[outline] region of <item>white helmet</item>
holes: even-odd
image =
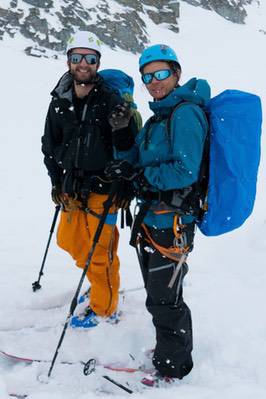
[[[75,48],[85,48],[94,50],[98,52],[100,57],[101,55],[101,42],[100,40],[95,34],[88,31],[78,31],[70,37],[67,43],[67,55],[70,50],[71,50]]]

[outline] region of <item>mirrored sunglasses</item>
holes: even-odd
[[[154,72],[150,73],[144,73],[141,78],[145,85],[146,84],[150,84],[154,78],[159,81],[160,81],[164,80],[168,78],[172,75],[172,71],[169,69],[161,69],[163,70],[158,70]]]
[[[92,65],[97,63],[98,62],[98,58],[96,54],[85,54],[73,53],[71,54],[70,54],[69,58],[68,58],[71,63],[76,64],[80,63],[84,57],[86,63]]]

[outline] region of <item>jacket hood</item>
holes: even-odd
[[[59,80],[55,88],[52,90],[51,95],[58,98],[62,99],[66,99],[72,102],[73,92],[72,87],[73,89],[73,77],[72,75],[68,70]],[[102,82],[102,78],[97,73],[97,79],[95,83],[97,84],[101,82]]]
[[[187,101],[200,106],[205,106],[210,98],[211,92],[210,87],[207,81],[202,79],[192,78],[188,82],[181,86],[173,90],[168,96],[163,99],[158,101],[149,102],[150,109],[157,115],[163,116],[168,115],[172,108],[176,106],[179,102]]]
[[[57,84],[53,90],[52,89],[51,95],[54,97],[63,98],[68,100],[72,102],[72,92],[73,78],[69,71],[67,71],[59,80]]]

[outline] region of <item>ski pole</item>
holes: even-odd
[[[103,375],[102,377],[112,383],[120,388],[125,391],[129,393],[130,394],[135,393],[132,390],[121,384],[116,381],[108,376],[107,375]]]
[[[43,271],[47,255],[50,244],[51,239],[53,234],[56,222],[60,209],[60,205],[58,205],[55,207],[55,211],[51,227],[49,237],[45,251],[39,274],[38,280],[33,283],[32,284],[32,288],[34,292],[40,289],[41,287],[40,282],[42,274],[43,276]]]
[[[92,245],[84,268],[78,286],[71,303],[68,315],[67,316],[57,347],[52,360],[50,368],[48,372],[48,377],[50,377],[60,348],[64,338],[70,319],[72,316],[77,305],[77,300],[83,283],[91,262],[91,260],[98,242],[103,228],[105,223],[106,218],[113,203],[113,200],[117,191],[119,183],[119,180],[115,180],[112,184],[109,195],[107,199],[104,203],[104,209],[100,219],[94,236]]]

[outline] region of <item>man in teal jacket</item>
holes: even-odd
[[[210,97],[210,91],[208,83],[206,81],[193,78],[184,85],[176,88],[166,97],[158,101],[154,101],[149,103],[151,109],[154,113],[152,120],[148,120],[136,139],[138,150],[138,166],[142,171],[150,191],[155,192],[182,189],[190,186],[198,180],[199,172],[202,158],[206,135],[208,130],[208,123],[205,114],[201,108]],[[173,213],[158,214],[153,210],[149,210],[147,215],[144,220],[145,224],[159,228],[172,227],[173,223]],[[183,217],[183,222],[192,220],[191,215]]]
[[[192,326],[190,310],[183,300],[182,283],[188,268],[186,261],[188,253],[192,250],[196,218],[200,209],[199,180],[202,181],[204,168],[202,160],[205,153],[208,122],[203,107],[210,97],[210,88],[205,80],[192,79],[182,86],[179,85],[181,67],[175,52],[167,45],[155,45],[146,49],[140,57],[140,70],[144,84],[153,98],[149,105],[154,114],[147,122],[136,138],[136,146],[126,155],[133,166],[137,164],[138,176],[138,200],[140,208],[133,227],[133,243],[137,246],[141,268],[147,293],[146,307],[152,315],[156,333],[156,344],[153,356],[154,372],[149,377],[142,380],[144,384],[152,386],[171,381],[175,378],[181,379],[190,372],[193,366],[192,355]],[[136,168],[130,168],[128,161],[121,161],[120,168],[112,168],[113,174],[126,179],[135,178]],[[119,155],[125,157],[125,153]]]

